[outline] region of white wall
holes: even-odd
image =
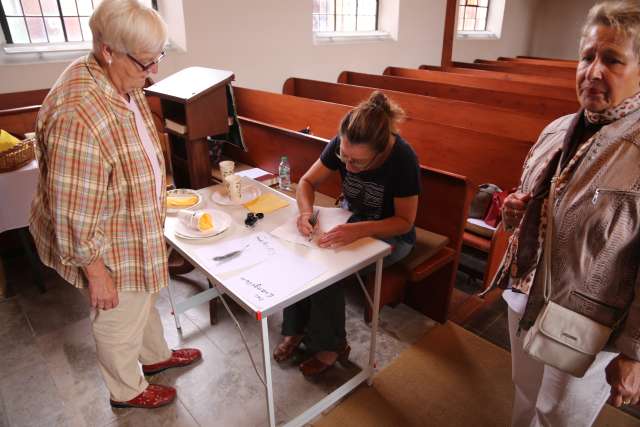
[[[499,39],[454,39],[453,50],[453,57],[454,61],[471,62],[476,59],[495,59],[499,56],[508,56],[527,55],[529,51],[532,24],[537,3],[543,0],[506,0],[503,21],[502,33]]]
[[[186,29],[186,54],[173,50],[162,64],[159,78],[185,67],[196,65],[235,71],[237,85],[280,92],[284,80],[292,75],[335,82],[340,71],[347,70],[380,73],[387,65],[414,66],[424,63],[438,63],[440,59],[446,0],[400,0],[399,5],[399,31],[397,40],[363,42],[356,44],[334,44],[314,45],[311,30],[312,0],[183,0]],[[7,64],[7,59],[0,58],[0,93],[19,91],[50,87],[69,61],[43,63],[36,60],[29,64]]]
[[[534,21],[534,28],[531,41],[531,55],[536,56],[565,59],[578,59],[578,53],[580,32],[588,11],[596,2],[595,0],[540,0],[535,12]]]

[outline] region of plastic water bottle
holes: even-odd
[[[279,164],[278,173],[278,180],[279,188],[283,190],[291,190],[290,166],[288,160],[287,156],[282,156]]]

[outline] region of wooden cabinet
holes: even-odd
[[[145,89],[147,94],[159,97],[165,122],[165,130],[169,136],[174,183],[177,187],[199,189],[211,185],[211,164],[209,156],[209,147],[206,136],[221,134],[228,132],[229,114],[227,103],[227,87],[234,78],[233,72],[200,67],[189,67],[170,76]]]

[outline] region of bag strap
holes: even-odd
[[[547,202],[547,221],[543,252],[543,278],[544,282],[543,293],[545,304],[549,302],[551,291],[551,252],[554,227],[554,221],[553,212],[555,201],[556,182],[561,170],[561,161],[559,161],[556,172],[555,173],[551,180],[551,185]]]

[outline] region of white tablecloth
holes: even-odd
[[[12,172],[0,173],[0,232],[28,226],[30,207],[36,192],[39,173],[37,162],[34,160],[22,168]]]

